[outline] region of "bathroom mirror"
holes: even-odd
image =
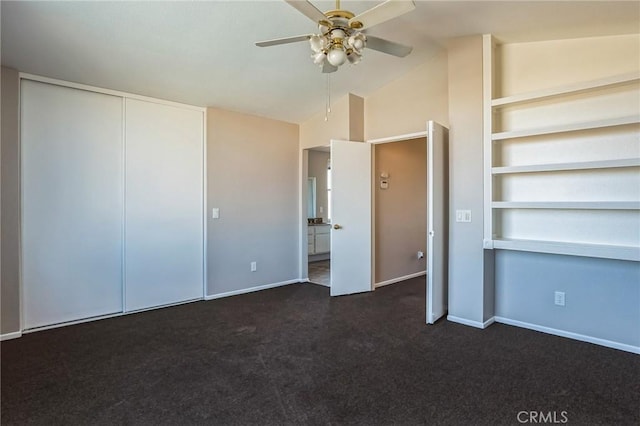
[[[307,190],[307,209],[308,213],[307,214],[308,218],[316,218],[316,177],[308,177]]]

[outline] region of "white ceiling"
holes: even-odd
[[[213,106],[298,123],[323,109],[327,79],[312,62],[307,42],[263,48],[255,47],[254,41],[311,33],[316,29],[314,23],[281,0],[258,1],[148,2],[10,2],[2,0],[1,6],[2,64],[24,72],[202,106]],[[417,1],[416,11],[373,28],[371,34],[414,46],[414,52],[402,59],[367,49],[362,63],[355,67],[347,64],[331,76],[331,95],[335,99],[349,92],[365,96],[428,60],[451,38],[466,35],[491,33],[504,42],[532,41],[632,33],[640,33],[640,1],[527,1],[493,2],[477,1]],[[342,7],[357,14],[381,2],[342,0]],[[311,0],[321,10],[334,9],[334,1]]]

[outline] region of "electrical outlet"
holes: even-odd
[[[253,272],[257,271],[257,262],[253,261],[254,262],[251,262],[250,266],[250,270]]]
[[[565,292],[556,291],[555,294],[555,305],[560,306],[565,306]]]
[[[422,259],[424,257],[424,253],[422,251],[418,251],[417,253],[417,257],[418,259]]]

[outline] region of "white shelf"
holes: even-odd
[[[640,80],[640,73],[633,72],[606,78],[570,84],[553,88],[544,89],[501,98],[494,99],[490,102],[492,107],[502,107],[519,103],[536,101],[558,96],[576,94],[583,92],[610,87],[613,87],[630,83]]]
[[[621,202],[615,201],[571,201],[549,202],[540,202],[528,201],[524,202],[508,201],[495,201],[491,203],[491,207],[495,209],[576,209],[599,210],[640,210],[640,202],[634,201],[625,201]]]
[[[557,254],[592,257],[636,261],[640,261],[640,247],[596,244],[576,243],[546,241],[524,240],[495,239],[484,242],[485,248],[504,249],[511,250]]]
[[[633,116],[619,117],[608,119],[598,120],[580,123],[575,123],[552,126],[540,128],[501,132],[492,134],[492,140],[499,140],[521,138],[533,136],[560,133],[584,130],[603,128],[640,123],[640,116],[635,115]]]
[[[583,162],[555,163],[550,163],[534,165],[492,167],[492,175],[521,173],[544,172],[580,170],[603,169],[634,167],[640,166],[640,158],[631,158],[627,159],[607,160]]]

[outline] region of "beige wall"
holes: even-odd
[[[300,125],[300,149],[326,146],[330,146],[330,139],[360,141],[364,141],[364,114],[365,104],[364,99],[353,94],[349,94],[331,103],[331,112],[327,116],[328,120],[326,122],[324,109]]]
[[[353,94],[349,94],[349,140],[363,142],[364,140],[364,98],[357,96]]]
[[[471,36],[452,40],[448,47],[449,75],[449,118],[450,122],[449,143],[450,178],[449,249],[449,315],[480,324],[493,315],[491,304],[485,302],[485,297],[493,301],[493,292],[488,279],[485,289],[485,254],[483,248],[483,81],[483,43],[482,36]],[[456,209],[471,210],[473,220],[469,223],[455,223],[455,213]],[[487,259],[487,265],[491,265],[491,259]]]
[[[449,124],[448,109],[448,66],[446,49],[442,51],[422,65],[411,71],[399,79],[383,87],[365,98],[365,139],[368,140],[426,131],[426,124],[428,120],[433,120],[445,126]]]
[[[349,95],[332,102],[331,108],[331,112],[328,116],[328,121],[325,121],[325,114],[324,110],[315,115],[300,125],[300,149],[310,148],[330,145],[330,139],[348,140],[350,135],[350,127],[349,123],[350,113],[350,108]]]
[[[329,152],[316,151],[310,150],[308,153],[308,177],[316,177],[316,213],[315,217],[322,217],[323,221],[326,222],[328,217],[327,214],[328,203],[327,182],[327,167],[330,156]]]
[[[426,222],[427,208],[426,159],[427,154],[425,137],[407,141],[379,144],[374,146],[375,152],[374,186],[375,190],[375,282],[379,283],[426,270],[426,259],[417,259],[417,251],[426,252]],[[389,175],[387,189],[380,189],[380,176],[383,172]]]
[[[1,171],[1,284],[0,290],[1,306],[1,324],[0,333],[20,332],[19,266],[20,194],[19,119],[19,81],[18,72],[2,66],[1,73]]]
[[[249,288],[299,279],[298,263],[299,253],[298,241],[299,225],[298,206],[299,180],[298,166],[299,152],[298,144],[299,132],[298,125],[212,108],[207,109],[207,183],[208,257],[207,295],[217,295]],[[220,209],[220,219],[211,219],[211,210],[215,207]],[[257,272],[250,272],[251,261],[257,261]]]
[[[577,82],[584,81],[637,71],[640,66],[640,34],[601,37],[507,44],[497,46],[495,54],[496,58],[496,73],[494,97],[507,96]]]

